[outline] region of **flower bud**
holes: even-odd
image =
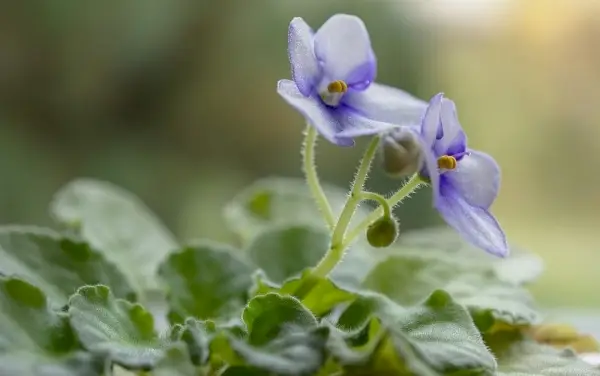
[[[396,220],[392,217],[387,216],[383,216],[369,226],[366,233],[369,244],[374,247],[381,248],[387,247],[394,243],[398,235],[398,224]]]
[[[383,136],[380,145],[380,153],[382,161],[382,166],[385,172],[391,176],[400,178],[412,175],[420,170],[422,162],[422,152],[421,147],[414,133],[401,127]]]

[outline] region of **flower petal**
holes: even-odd
[[[416,125],[420,124],[421,118],[427,107],[427,102],[417,98],[406,92],[392,87],[375,83],[372,83],[365,91],[349,91],[343,98],[343,103],[355,109],[364,116],[374,120],[396,124],[400,126],[407,125]]]
[[[314,38],[315,54],[317,58],[322,64],[326,76],[332,80],[344,80],[350,86],[357,85],[357,89],[364,88],[375,79],[376,71],[376,59],[372,49],[369,35],[365,25],[361,19],[355,16],[343,14],[337,14],[328,19],[316,33]]]
[[[421,121],[421,130],[423,138],[428,147],[431,148],[439,137],[443,137],[440,118],[443,97],[443,93],[439,93],[432,97]]]
[[[459,232],[464,239],[476,246],[494,255],[501,257],[505,257],[509,255],[509,250],[505,235],[498,222],[488,210],[478,207],[469,205],[455,188],[450,184],[442,184],[440,187],[440,196],[436,207],[446,222],[458,232]]]
[[[490,207],[496,198],[500,187],[501,174],[499,166],[491,156],[482,152],[470,150],[468,155],[466,155],[458,162],[457,169],[453,171],[446,172],[444,177],[457,191],[465,200],[468,204],[486,209]]]
[[[443,98],[441,105],[441,110],[440,114],[443,133],[443,137],[436,142],[435,146],[436,154],[441,155],[447,154],[450,155],[463,153],[466,150],[467,138],[458,119],[455,103],[447,98]]]
[[[295,17],[290,23],[288,33],[288,55],[291,66],[292,77],[298,87],[299,91],[305,96],[309,96],[314,86],[317,82],[321,73],[321,69],[314,53],[314,35],[312,30],[308,24],[300,17]]]
[[[355,137],[372,135],[384,133],[399,127],[398,125],[389,123],[376,121],[363,116],[356,111],[348,107],[339,107],[336,112],[336,116],[341,125],[341,131],[337,133],[337,137],[351,138]]]
[[[278,93],[291,105],[303,115],[310,124],[314,126],[321,135],[330,142],[340,146],[353,146],[352,140],[338,138],[336,135],[341,128],[341,125],[330,109],[323,105],[319,98],[315,97],[305,97],[299,90],[294,82],[290,80],[279,80],[277,88]]]
[[[431,186],[433,194],[433,202],[435,208],[439,200],[440,192],[440,174],[438,169],[437,158],[434,154],[428,141],[423,138],[422,134],[420,134],[418,140],[420,142],[422,151],[423,165],[420,174],[423,179],[429,180],[429,185]]]

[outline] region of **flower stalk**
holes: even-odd
[[[384,215],[386,215],[386,209],[388,212],[388,216],[393,207],[400,203],[414,192],[421,185],[425,183],[418,174],[415,174],[395,193],[386,200],[388,206],[381,205],[371,213],[360,223],[353,229],[349,231],[349,232],[345,239],[344,245],[345,247],[349,246],[356,237],[365,232],[369,225]]]
[[[323,216],[327,226],[332,231],[335,225],[335,220],[332,209],[322,188],[317,173],[315,161],[315,148],[318,134],[315,128],[308,123],[305,132],[305,137],[302,149],[303,163],[303,168],[307,183],[309,187],[311,194],[315,200],[319,210]]]

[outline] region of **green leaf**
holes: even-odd
[[[127,276],[131,285],[139,291],[159,288],[155,276],[158,265],[177,245],[171,233],[165,228],[151,211],[134,195],[109,183],[90,179],[81,179],[72,182],[61,189],[56,195],[51,205],[51,212],[57,220],[68,227],[77,229],[81,236],[95,248],[103,252],[108,260],[118,265]]]
[[[454,253],[455,259],[451,259],[438,250],[430,249],[416,252],[411,249],[405,249],[379,263],[368,275],[364,283],[364,287],[384,294],[401,305],[413,305],[424,299],[436,289],[444,289],[451,293],[459,303],[465,305],[472,312],[480,331],[488,331],[496,321],[514,326],[519,325],[530,325],[538,322],[540,317],[533,305],[533,300],[528,292],[519,286],[502,279],[494,273],[494,265],[490,263],[473,267],[474,261],[464,261]]]
[[[389,324],[393,326],[389,329],[395,334],[403,333],[416,352],[420,353],[424,361],[434,369],[440,372],[472,371],[476,374],[494,374],[496,363],[494,358],[485,345],[479,333],[467,311],[454,301],[448,293],[442,290],[438,290],[433,292],[423,304],[403,311],[405,312],[396,311]]]
[[[125,300],[115,298],[109,288],[104,285],[82,287],[70,298],[68,311],[71,323],[84,347],[93,353],[107,356],[115,362],[129,368],[138,369],[147,369],[152,367],[164,356],[167,341],[157,336],[152,315],[139,304],[133,304]]]
[[[83,285],[100,283],[114,286],[116,295],[125,298],[134,298],[134,293],[123,274],[111,263],[105,260],[103,255],[92,249],[86,243],[63,236],[51,230],[30,226],[10,226],[0,228],[0,273],[7,275],[17,275],[40,287],[55,305],[63,305],[67,303],[69,296],[75,292],[77,288]]]
[[[522,285],[533,281],[543,272],[543,263],[540,257],[525,251],[511,244],[511,255],[506,258],[497,258],[471,245],[462,239],[458,233],[449,227],[437,227],[427,229],[415,230],[402,234],[400,240],[394,248],[395,254],[401,254],[408,250],[429,259],[438,259],[455,265],[462,270],[477,270],[481,272],[488,272],[504,282],[516,285]]]
[[[224,354],[218,354],[220,350],[230,351],[229,347],[219,349],[219,342],[223,339],[218,337],[227,336],[241,338],[246,335],[244,324],[240,321],[232,321],[225,323],[218,323],[208,320],[204,321],[188,318],[183,325],[179,324],[174,325],[171,332],[171,339],[175,341],[180,341],[187,344],[192,362],[197,365],[204,365],[208,363],[210,357],[216,355],[220,356]],[[226,358],[231,358],[227,355]]]
[[[13,376],[79,376],[83,375],[90,376],[99,376],[104,375],[105,364],[103,359],[95,357],[91,354],[81,351],[59,357],[44,355],[28,351],[26,352],[12,352],[0,354],[0,375]]]
[[[381,295],[365,293],[359,300],[364,300],[359,306],[365,309],[370,308],[381,320],[383,325],[389,332],[389,339],[383,343],[378,351],[387,353],[386,358],[391,356],[389,346],[393,347],[398,358],[396,368],[401,369],[403,364],[417,374],[451,374],[458,371],[462,375],[493,375],[496,367],[495,359],[484,343],[468,312],[459,304],[454,301],[448,293],[442,290],[435,290],[422,304],[408,308],[403,308]]]
[[[269,376],[271,375],[268,371],[262,370],[258,368],[249,366],[241,366],[240,365],[236,366],[228,367],[224,372],[219,375],[224,376]]]
[[[286,225],[266,229],[254,238],[247,250],[250,259],[260,268],[265,271],[269,278],[279,283],[299,273],[306,268],[315,266],[325,254],[329,245],[329,235],[325,230],[312,228],[306,225]]]
[[[528,326],[540,322],[541,316],[534,307],[533,299],[528,291],[524,289],[488,276],[466,275],[461,278],[451,282],[445,287],[457,301],[469,309],[480,331],[485,332],[493,328],[495,324],[506,324],[510,327]]]
[[[527,341],[522,341],[512,346],[498,357],[499,375],[508,376],[600,376],[600,369],[594,367],[580,360],[574,352],[570,350],[558,350],[546,345],[540,345],[536,343]]]
[[[186,317],[190,316],[202,319],[215,318],[225,314],[232,316],[236,310],[244,306],[248,290],[251,285],[251,275],[254,268],[247,262],[238,256],[240,252],[228,246],[207,242],[195,246],[191,246],[170,255],[166,261],[159,267],[159,273],[167,285],[170,308],[169,317],[172,322],[182,322]]]
[[[317,327],[317,320],[309,310],[304,307],[300,301],[290,296],[284,296],[274,293],[270,293],[257,296],[250,300],[243,312],[242,316],[243,320],[247,327],[248,332],[249,344],[259,346],[264,345],[279,336],[282,331],[288,331],[294,328],[310,329]]]
[[[314,327],[304,331],[294,330],[285,332],[261,346],[254,346],[239,340],[231,340],[231,345],[234,350],[248,365],[280,375],[309,375],[313,374],[322,366],[325,361],[325,347],[329,331],[325,326],[320,328]],[[255,334],[257,329],[255,325]]]
[[[46,296],[41,290],[24,280],[13,277],[0,276],[0,375],[36,375],[41,374],[40,369],[47,367],[62,375],[99,375],[102,370],[101,362],[89,355],[78,351],[78,342],[65,314],[55,312],[49,307]]]
[[[199,374],[194,366],[190,361],[188,351],[184,344],[178,343],[170,346],[166,349],[164,357],[160,360],[152,371],[152,376],[199,376]]]
[[[236,196],[225,208],[225,220],[234,233],[240,236],[243,244],[247,245],[266,230],[273,227],[282,228],[286,226],[307,226],[317,230],[327,230],[326,225],[319,212],[304,180],[287,178],[269,178],[259,180]],[[345,287],[357,288],[368,272],[382,257],[382,251],[369,246],[365,238],[357,240],[347,252],[342,260],[333,271],[331,276],[334,281]],[[324,191],[328,197],[335,215],[339,215],[347,198],[347,192],[339,187],[324,185]],[[363,205],[357,209],[352,220],[351,226],[357,224],[369,214],[371,210],[368,205]],[[304,262],[304,267],[316,265],[312,260],[323,254],[321,249],[309,251]],[[273,267],[263,266],[268,275],[274,274]],[[281,281],[278,276],[274,275],[270,278]],[[294,270],[299,271],[300,267]]]
[[[245,241],[251,240],[258,233],[266,228],[276,225],[302,224],[322,228],[327,227],[320,214],[304,180],[291,178],[267,178],[259,180],[241,192],[226,206],[224,214],[227,222],[231,229]],[[347,196],[347,192],[337,187],[325,184],[323,188],[330,202],[334,213],[339,214],[344,206]],[[354,221],[358,221],[365,217],[369,212],[361,207],[357,212]]]
[[[254,296],[264,294],[271,292],[294,296],[300,299],[303,305],[315,315],[319,317],[327,313],[340,304],[354,300],[356,296],[353,292],[345,290],[338,286],[328,278],[316,278],[310,274],[310,269],[305,269],[299,277],[294,277],[285,281],[282,286],[268,280],[266,276],[260,271],[254,275],[255,284],[251,295]],[[300,297],[298,296],[304,288],[310,286],[309,292]]]
[[[385,333],[378,318],[371,318],[363,327],[355,331],[346,331],[333,327],[331,329],[327,345],[327,349],[338,365],[345,367],[356,365],[363,365],[369,361],[372,357],[374,352],[383,340]]]

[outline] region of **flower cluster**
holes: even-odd
[[[355,136],[374,136],[380,139],[379,148],[385,170],[391,174],[402,177],[412,175],[431,186],[434,194],[433,204],[447,223],[473,244],[496,256],[505,257],[509,252],[504,232],[489,210],[499,191],[500,169],[492,157],[482,152],[468,148],[466,135],[459,122],[455,105],[441,93],[434,96],[428,103],[401,90],[376,83],[376,59],[365,24],[356,16],[340,14],[330,17],[315,33],[302,18],[294,18],[290,23],[288,35],[288,52],[293,80],[279,80],[277,89],[279,94],[306,118],[307,122],[325,139],[338,146],[353,146]]]

